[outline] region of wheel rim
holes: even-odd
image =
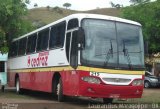
[[[60,84],[58,82],[57,87],[57,95],[59,95],[60,89]]]
[[[19,80],[17,80],[16,85],[16,91],[19,92],[20,85],[19,84]]]
[[[145,88],[148,88],[149,86],[148,82],[145,82]]]

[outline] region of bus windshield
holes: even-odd
[[[82,26],[85,32],[85,47],[82,51],[81,61],[83,65],[99,67],[110,68],[131,69],[131,68],[138,69],[143,69],[144,67],[144,57],[143,42],[143,38],[141,28],[140,26],[125,23],[113,21],[94,19],[85,19],[83,20],[82,21]]]

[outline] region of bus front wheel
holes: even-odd
[[[62,80],[63,79],[59,78],[59,83],[57,85],[57,93],[58,101],[60,102],[64,101],[63,89],[63,85]]]

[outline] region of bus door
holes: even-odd
[[[78,46],[76,42],[77,38],[77,30],[69,32],[68,32],[66,36],[66,56],[70,66],[72,67],[72,65],[77,58],[78,60],[78,51],[77,54],[75,54],[75,50],[78,48],[75,46]],[[66,76],[65,82],[66,81],[68,85],[66,85],[67,91],[68,93],[72,94],[76,94],[76,93],[78,89],[78,75],[79,75],[77,71],[73,69],[74,70],[67,71]],[[72,87],[67,87],[70,86]]]

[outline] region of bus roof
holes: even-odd
[[[97,14],[91,14],[83,13],[79,13],[77,14],[73,14],[58,20],[42,27],[31,32],[19,37],[14,39],[13,41],[15,41],[21,39],[37,32],[42,30],[46,28],[48,28],[55,24],[59,23],[63,21],[67,21],[71,19],[76,18],[80,20],[84,18],[91,18],[96,19],[109,20],[116,21],[120,22],[127,23],[139,26],[141,26],[141,24],[137,22],[130,20],[125,19],[117,17],[110,16]]]

